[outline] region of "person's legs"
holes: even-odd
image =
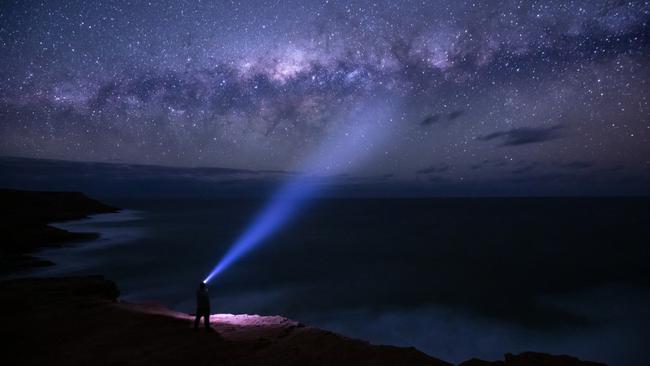
[[[209,330],[210,314],[211,313],[207,310],[203,312],[204,319],[204,323],[206,331],[207,330]]]
[[[201,312],[197,309],[195,316],[194,325],[194,329],[197,330],[199,325],[201,314]]]

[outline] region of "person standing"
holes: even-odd
[[[199,325],[201,316],[205,318],[204,319],[205,331],[210,331],[210,300],[207,285],[203,282],[201,282],[198,289],[196,293],[196,298],[197,306],[194,324],[194,329],[198,330]]]

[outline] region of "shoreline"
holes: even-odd
[[[0,281],[0,299],[7,310],[3,313],[3,329],[13,336],[7,339],[6,346],[13,351],[7,357],[11,364],[36,365],[100,364],[169,365],[185,364],[274,365],[399,365],[450,366],[453,364],[428,355],[414,348],[372,344],[362,340],[349,338],[336,333],[305,325],[280,316],[212,314],[209,319],[214,332],[193,331],[193,315],[173,311],[161,305],[130,303],[119,300],[119,290],[115,283],[98,276],[51,278],[28,278]],[[604,366],[602,363],[583,361],[570,356],[525,352],[518,355],[506,354],[504,361],[486,361],[471,358],[458,366],[519,366],[526,365],[549,366]]]
[[[72,276],[74,277],[36,278],[25,277],[0,281],[0,297],[12,316],[4,321],[14,336],[18,349],[26,343],[38,350],[37,355],[32,355],[34,364],[42,364],[50,359],[39,359],[40,355],[55,355],[53,364],[68,364],[69,347],[91,349],[112,344],[115,350],[122,354],[131,352],[137,356],[139,350],[121,342],[120,326],[127,330],[127,337],[147,339],[141,345],[149,349],[156,349],[171,360],[179,355],[167,352],[169,347],[185,347],[193,353],[219,350],[222,354],[213,359],[215,363],[229,362],[233,364],[252,365],[272,363],[294,365],[310,364],[377,365],[405,364],[446,366],[452,364],[428,355],[414,348],[372,344],[318,328],[307,326],[280,316],[212,314],[210,320],[216,332],[201,339],[200,350],[193,344],[187,344],[189,337],[197,337],[187,332],[193,321],[192,315],[171,310],[163,306],[121,301],[116,284],[99,276]],[[57,264],[32,255],[43,250],[59,249],[74,243],[97,239],[100,233],[71,231],[57,226],[76,226],[75,220],[91,219],[105,213],[128,214],[129,210],[121,210],[102,204],[79,193],[67,192],[33,192],[0,190],[1,195],[8,192],[29,198],[33,195],[48,202],[53,194],[60,204],[63,197],[77,200],[77,212],[68,207],[62,215],[55,206],[46,207],[44,212],[38,212],[38,205],[30,204],[27,211],[23,208],[21,220],[32,219],[32,223],[21,228],[52,228],[56,232],[66,233],[65,237],[47,238],[40,242],[32,241],[29,250],[20,254],[52,265]],[[604,364],[587,362],[570,357],[527,352],[516,356],[508,354],[504,361],[491,362],[473,359],[458,364],[464,366],[510,366],[534,363],[541,366],[561,364],[567,366],[600,366]],[[138,364],[161,363],[165,365],[167,360],[152,356],[133,363]],[[36,338],[27,332],[31,329],[47,329],[49,336]],[[79,354],[77,362],[88,363],[95,354]],[[74,340],[74,345],[48,341],[62,337]],[[147,323],[152,329],[135,329],[136,324]],[[161,339],[157,331],[164,331],[166,339]],[[209,359],[199,357],[194,360],[203,363]],[[127,358],[115,358],[110,362],[120,362]],[[33,264],[22,269],[36,269]],[[92,339],[101,339],[100,343],[93,343]],[[91,342],[85,338],[90,334]]]
[[[55,263],[41,259],[33,255],[38,251],[48,248],[57,248],[76,243],[93,240],[99,238],[99,233],[87,232],[73,232],[59,228],[52,224],[75,220],[84,219],[94,214],[109,213],[116,213],[121,210],[90,198],[79,192],[63,192],[27,191],[8,189],[0,189],[0,201],[4,203],[0,215],[0,230],[3,234],[3,244],[0,250],[0,275],[7,275],[32,268],[50,266]]]
[[[82,219],[52,223],[54,227],[71,232],[82,234],[92,234],[96,236],[87,240],[78,241],[57,247],[48,247],[42,248],[32,254],[37,259],[47,261],[54,264],[40,268],[30,268],[10,276],[8,278],[27,277],[39,277],[85,275],[100,273],[89,269],[99,264],[100,257],[86,254],[112,246],[121,245],[137,239],[142,235],[140,228],[134,228],[124,229],[113,225],[114,223],[127,222],[138,220],[140,211],[124,209],[115,213],[94,214]]]

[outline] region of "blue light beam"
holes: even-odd
[[[291,182],[282,187],[275,195],[265,208],[259,213],[248,230],[243,233],[208,276],[204,280],[206,283],[219,274],[226,268],[239,258],[243,256],[257,245],[261,241],[275,232],[294,216],[297,210],[305,205],[309,197],[315,195],[319,187],[318,183],[314,181],[310,181],[308,177],[301,177],[301,178]]]
[[[255,248],[258,244],[278,230],[296,215],[297,211],[305,205],[325,187],[325,183],[319,174],[325,172],[329,177],[350,169],[353,163],[357,163],[369,155],[370,151],[374,150],[387,134],[392,120],[390,116],[394,108],[383,99],[373,101],[347,115],[342,121],[356,121],[346,126],[340,126],[342,133],[323,146],[301,164],[300,170],[309,173],[298,176],[281,187],[273,196],[269,202],[254,219],[249,227],[235,242],[205,279],[205,283],[209,282],[240,258]]]

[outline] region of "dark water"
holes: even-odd
[[[291,223],[212,282],[213,312],[278,314],[376,343],[414,346],[427,353],[455,363],[472,357],[499,359],[506,352],[537,351],[569,354],[618,366],[650,364],[646,341],[650,338],[650,250],[650,199],[521,199],[486,198],[480,199],[328,199],[313,204]],[[182,311],[192,311],[194,290],[261,206],[261,201],[239,200],[192,201],[116,200],[112,203],[129,210],[122,214],[101,216],[86,222],[64,224],[67,229],[101,231],[103,238],[87,245],[43,253],[60,265],[40,273],[44,275],[100,273],[117,282],[126,300],[159,302]]]

